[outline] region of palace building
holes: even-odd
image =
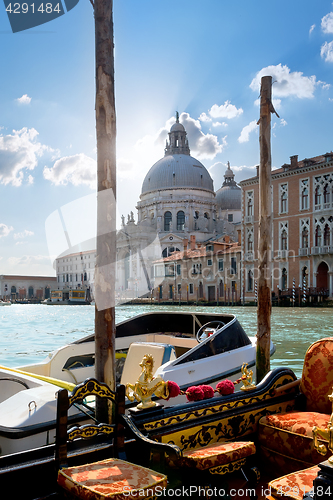
[[[333,296],[333,153],[327,153],[322,155],[298,161],[298,156],[292,156],[289,163],[272,172],[272,287],[273,297],[279,299],[302,301],[318,301]],[[259,180],[257,171],[257,176],[240,182],[242,190],[242,253],[243,257],[242,276],[242,284],[245,302],[255,300],[258,259]]]

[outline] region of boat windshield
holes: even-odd
[[[173,364],[176,365],[193,361],[216,355],[236,349],[251,344],[251,341],[236,318],[226,326],[219,334],[211,336],[208,339],[186,353],[176,360]]]

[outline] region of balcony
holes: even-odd
[[[247,215],[249,216],[245,216],[244,219],[244,224],[253,224],[254,219],[253,215]]]
[[[299,248],[299,256],[306,256],[310,255],[310,248]]]
[[[333,246],[316,246],[311,248],[311,254],[313,255],[332,254],[333,252]]]
[[[254,252],[246,252],[244,256],[244,260],[247,261],[253,261],[254,259]]]

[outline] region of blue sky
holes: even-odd
[[[288,162],[291,155],[299,154],[299,160],[333,150],[331,115],[333,110],[333,6],[331,1],[303,0],[232,0],[114,0],[118,175],[117,198],[119,217],[135,210],[144,177],[151,166],[163,156],[166,136],[177,109],[187,130],[192,155],[200,160],[210,171],[216,191],[221,185],[228,160],[238,180],[252,176],[259,161],[258,128],[259,109],[258,102],[260,76],[272,74],[274,103],[280,118],[272,115],[272,163],[275,168]],[[4,7],[0,5],[0,68],[0,274],[19,274],[54,275],[48,243],[60,240],[51,215],[65,205],[83,242],[93,233],[93,208],[89,204],[95,197],[96,150],[94,104],[95,96],[94,41],[94,19],[90,0],[81,0],[76,7],[63,16],[39,27],[13,34]],[[75,203],[86,196],[83,212]]]

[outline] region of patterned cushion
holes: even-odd
[[[169,464],[175,467],[190,467],[202,470],[208,469],[214,467],[231,463],[254,454],[257,452],[253,442],[231,442],[229,443],[218,443],[197,449],[193,450],[188,450],[183,452],[183,457]]]
[[[316,466],[311,468],[299,471],[279,478],[272,481],[268,484],[268,489],[270,493],[269,499],[287,499],[302,500],[304,494],[309,492],[313,486],[313,481],[316,477],[319,470],[321,470]]]
[[[318,341],[312,344],[308,349],[305,356],[300,389],[307,399],[307,405],[306,410],[328,414],[332,414],[332,405],[327,396],[332,392],[333,380],[333,337],[329,337]]]
[[[85,465],[74,467],[64,468],[58,472],[58,484],[73,495],[78,497],[83,500],[93,500],[106,499],[121,500],[143,498],[153,496],[157,486],[161,489],[167,485],[167,477],[154,471],[119,459],[113,458]]]
[[[280,454],[300,461],[300,467],[304,467],[311,464],[315,465],[328,458],[331,454],[328,452],[326,458],[319,454],[314,448],[313,443],[312,428],[316,425],[322,427],[326,427],[330,417],[331,416],[318,413],[306,412],[293,412],[291,413],[284,413],[272,415],[261,418],[259,425],[259,437],[260,445],[267,449]]]

